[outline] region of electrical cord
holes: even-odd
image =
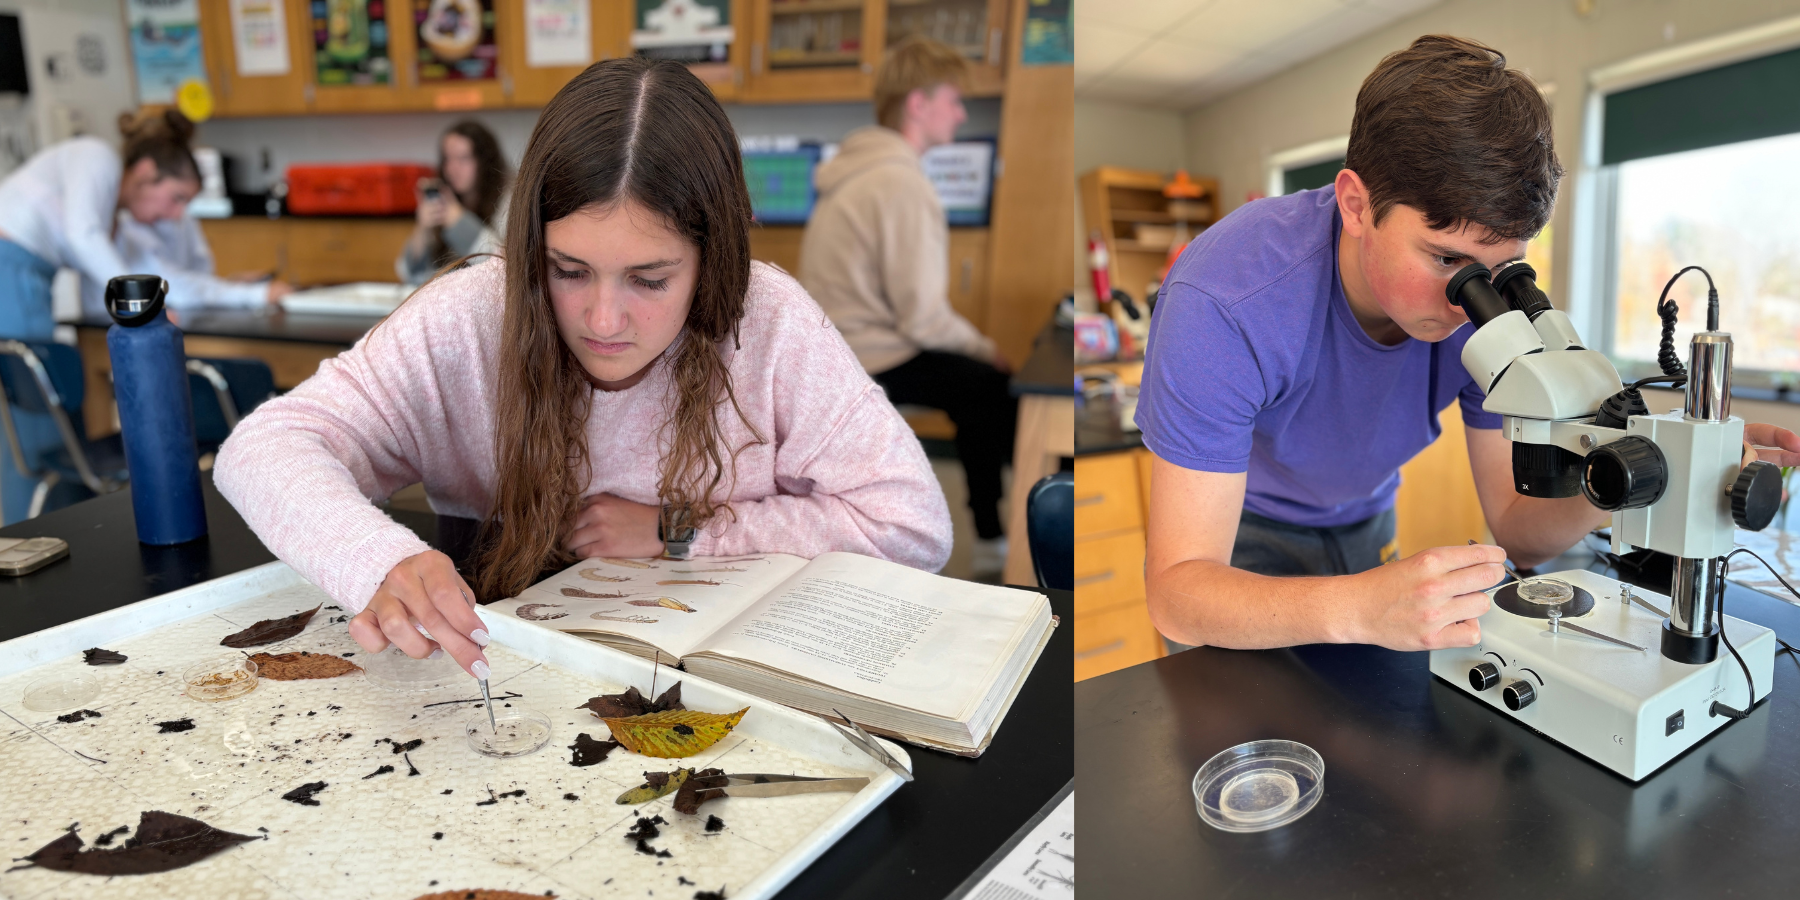
[[[1638,380],[1629,385],[1629,389],[1635,391],[1647,385],[1664,382],[1668,382],[1671,388],[1684,386],[1688,377],[1684,374],[1654,376]]]
[[[1710,707],[1710,713],[1736,719],[1746,718],[1755,703],[1754,683],[1746,664],[1725,633],[1724,610],[1725,576],[1728,572],[1731,558],[1741,553],[1750,555],[1767,568],[1776,579],[1800,601],[1800,593],[1781,576],[1777,570],[1759,555],[1747,548],[1736,548],[1721,560],[1721,570],[1716,589],[1716,607],[1720,631],[1720,636],[1740,666],[1746,678],[1750,701],[1742,711],[1715,700]],[[1789,653],[1800,663],[1800,649],[1775,636],[1779,648],[1777,654],[1784,652]]]
[[[1656,311],[1662,323],[1661,336],[1657,360],[1659,366],[1667,376],[1686,376],[1686,370],[1674,348],[1673,342],[1679,306],[1668,298],[1669,292],[1680,277],[1690,271],[1699,271],[1708,280],[1707,330],[1716,331],[1718,327],[1718,295],[1710,275],[1702,266],[1688,266],[1677,272],[1666,284],[1657,303]]]

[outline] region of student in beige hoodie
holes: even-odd
[[[948,224],[941,204],[919,161],[926,149],[951,142],[966,114],[960,97],[968,65],[951,46],[915,36],[890,51],[877,75],[874,100],[878,123],[847,135],[834,159],[819,168],[815,181],[820,196],[803,238],[800,281],[837,327],[865,369],[896,404],[914,404],[943,409],[955,423],[957,452],[963,465],[978,538],[974,570],[977,575],[998,574],[1007,551],[1000,512],[1003,466],[1012,457],[1017,403],[1008,393],[1008,365],[991,341],[952,309],[948,300]]]

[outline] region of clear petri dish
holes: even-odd
[[[471,748],[481,755],[497,758],[508,758],[526,755],[539,750],[549,742],[552,731],[551,722],[547,715],[534,709],[515,705],[508,708],[495,709],[492,725],[486,708],[475,710],[465,723],[465,736]]]
[[[1541,606],[1559,606],[1573,600],[1575,596],[1573,586],[1561,580],[1546,578],[1530,578],[1520,583],[1517,589],[1518,596],[1523,601]]]
[[[79,672],[72,674],[48,676],[34,681],[27,686],[21,699],[27,709],[37,712],[65,712],[87,706],[99,695],[101,686],[100,678],[97,674],[89,672]]]
[[[470,686],[471,678],[447,652],[435,659],[413,659],[393,645],[385,650],[370,658],[364,665],[365,678],[377,686],[394,692],[424,692],[453,687]]]
[[[1311,811],[1322,795],[1324,765],[1320,754],[1303,744],[1282,740],[1265,740],[1241,744],[1213,756],[1197,771],[1192,784],[1198,814],[1207,824],[1225,831],[1244,833],[1264,831],[1287,825]]]
[[[182,672],[186,693],[194,699],[206,702],[220,702],[242,696],[256,689],[259,682],[258,665],[246,656],[240,654],[216,656],[190,665]]]

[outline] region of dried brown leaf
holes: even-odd
[[[676,793],[673,805],[675,811],[690,815],[697,814],[699,807],[707,801],[725,797],[726,793],[727,778],[722,769],[710,768],[698,771],[683,783]]]
[[[282,654],[272,654],[261,652],[251,655],[250,659],[258,665],[260,677],[281,681],[325,679],[360,671],[361,667],[341,657],[323,654],[313,654],[304,651]]]
[[[135,835],[116,848],[83,850],[84,844],[77,832],[70,831],[25,858],[38,867],[54,870],[106,876],[159,873],[185,867],[237,844],[260,838],[223,831],[198,820],[160,811],[143,811]]]
[[[241,649],[265,645],[288,639],[300,633],[323,604],[312,609],[281,618],[260,621],[243,630],[227,636],[220,643],[224,646]]]

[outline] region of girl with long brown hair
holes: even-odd
[[[467,255],[497,251],[506,226],[506,194],[511,176],[510,167],[495,135],[479,122],[467,119],[453,125],[439,138],[439,159],[436,181],[417,186],[416,226],[396,261],[396,269],[403,282],[420,285],[442,266]]]
[[[918,442],[820,310],[791,277],[749,257],[750,208],[736,136],[710,91],[679,63],[617,58],[596,64],[565,86],[538,118],[512,194],[503,259],[486,259],[433,280],[371,334],[288,395],[257,408],[223,446],[215,470],[216,483],[268,547],[356,615],[351,632],[371,652],[393,643],[415,658],[446,650],[476,677],[486,677],[485,633],[470,603],[512,596],[550,569],[589,556],[643,557],[685,548],[694,555],[854,551],[935,571],[948,557],[951,531],[946,503]],[[471,589],[449,561],[370,502],[420,480],[437,512],[484,521]]]

